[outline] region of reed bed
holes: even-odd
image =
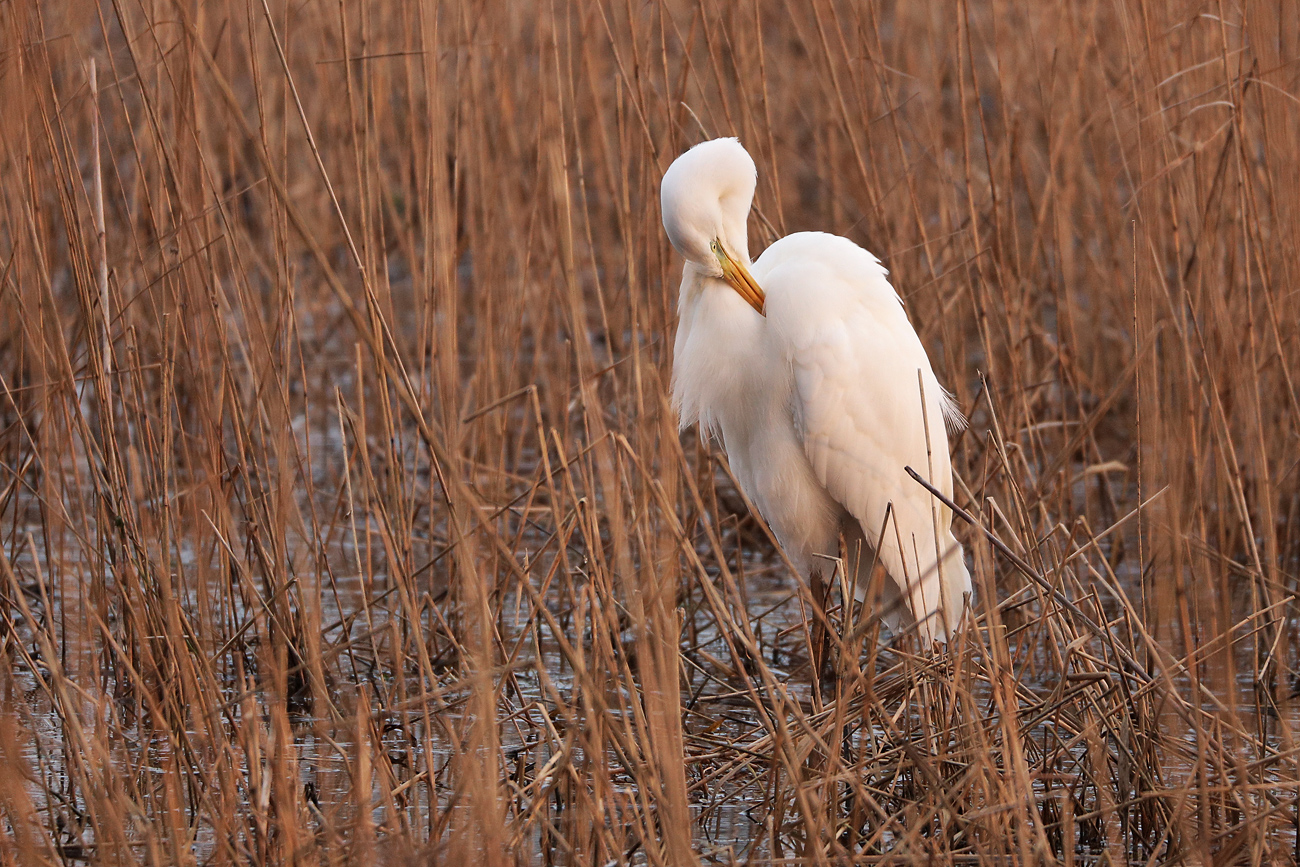
[[[1296,597],[1300,534],[1300,7],[1288,3],[1116,2],[509,3],[11,0],[0,8],[0,864],[719,864],[1294,863],[1297,854]],[[933,360],[973,423],[954,443],[958,506],[976,588],[969,629],[940,654],[882,634],[870,608],[833,600],[825,619],[834,676],[818,682],[809,669],[817,608],[737,491],[718,446],[679,430],[666,397],[680,263],[659,228],[658,178],[681,149],[719,134],[739,135],[761,166],[752,248],[802,228],[844,233],[883,257]]]

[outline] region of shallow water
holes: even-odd
[[[365,555],[344,539],[328,582],[310,585],[319,614],[321,647],[334,655],[327,670],[329,694],[304,703],[259,680],[260,651],[249,628],[245,639],[225,640],[212,660],[221,678],[221,711],[208,717],[236,732],[242,804],[252,818],[269,805],[265,774],[294,773],[309,807],[303,823],[326,851],[337,845],[358,822],[353,772],[358,755],[369,754],[374,767],[370,820],[376,826],[405,825],[419,841],[436,815],[465,813],[454,792],[456,753],[446,729],[465,726],[466,673],[454,665],[444,670],[433,705],[443,709],[431,728],[411,703],[422,687],[414,669],[391,666],[392,628],[406,616],[385,572],[375,571],[367,578],[341,568]],[[51,682],[49,669],[13,653],[6,701],[31,731],[19,754],[34,775],[27,787],[39,810],[52,817],[68,859],[88,858],[96,845],[84,793],[72,785],[71,764],[85,759],[65,754],[65,720],[71,713],[91,734],[84,740],[109,744],[108,761],[151,799],[176,780],[179,747],[132,695],[124,695],[121,673],[106,667],[91,613],[97,608],[70,558],[44,586],[28,586],[28,602],[37,620],[54,619],[58,658],[72,683],[86,686],[78,707],[56,709],[41,681]],[[682,600],[686,767],[698,851],[723,862],[771,857],[797,850],[800,829],[788,816],[776,823],[770,789],[767,730],[738,677],[723,670],[733,663],[727,643],[696,588],[688,587]],[[561,752],[574,769],[611,763],[608,813],[615,824],[638,810],[634,780],[619,773],[617,757],[585,756],[582,745],[566,738],[562,718],[580,691],[554,637],[528,620],[529,602],[517,591],[508,591],[495,602],[498,647],[516,650],[497,705],[501,753],[506,774],[524,787]],[[764,661],[797,703],[812,711],[814,687],[808,675],[803,609],[794,580],[762,538],[728,531],[724,546],[744,545],[745,605]],[[1225,669],[1225,656],[1211,657],[1199,675],[1216,687],[1201,695],[1201,706],[1212,716],[1231,710],[1255,719],[1262,745],[1239,744],[1242,763],[1286,749],[1299,721],[1294,705],[1283,705],[1280,717],[1258,712],[1251,641],[1235,647],[1236,675]],[[251,624],[260,610],[227,582],[216,580],[204,587],[190,587],[180,606],[197,622],[203,611],[218,611],[225,624]],[[1016,645],[1022,700],[1048,699],[1060,688],[1048,645],[1028,637]],[[1161,722],[1170,741],[1185,745],[1162,754],[1162,783],[1190,782],[1196,771],[1196,743],[1175,713]],[[575,610],[556,582],[547,597],[549,609],[584,653],[597,652],[589,614],[580,636],[573,629]],[[200,862],[216,856],[224,842],[199,808],[188,825],[188,849]],[[1055,746],[1054,718],[1038,717],[1024,735],[1044,753]],[[891,739],[881,727],[867,724],[847,731],[846,749]],[[286,711],[292,755],[273,756],[275,708]],[[612,677],[608,714],[620,724],[631,706],[622,681]],[[540,856],[550,839],[532,822],[516,846]],[[557,818],[571,801],[556,779],[543,788]],[[434,598],[445,579],[435,567],[421,586],[450,617],[446,596]],[[1294,762],[1278,761],[1262,778],[1281,784],[1294,779]],[[1056,791],[1049,768],[1036,788],[1046,804]],[[1057,769],[1085,759],[1081,744],[1058,757]],[[1104,612],[1115,620],[1122,607],[1102,589],[1098,591]],[[528,562],[534,576],[547,575],[555,554]],[[635,637],[626,629],[606,638],[629,652]],[[1139,593],[1133,571],[1120,568],[1123,593]],[[51,572],[31,556],[13,561],[23,570]],[[357,702],[371,722],[364,740],[358,739]],[[1186,673],[1174,673],[1171,680],[1185,697],[1192,694]],[[735,762],[749,744],[760,754],[752,766]],[[896,658],[882,645],[876,672],[883,672]],[[193,573],[198,555],[183,549],[180,567]],[[16,632],[28,649],[36,643],[25,620]],[[529,799],[512,797],[504,791],[512,809],[527,810]],[[1100,843],[1080,843],[1080,856],[1097,855]],[[545,541],[540,524],[523,532],[536,534],[535,551]],[[441,629],[425,608],[424,629]],[[209,741],[204,731],[189,730],[196,744]],[[886,849],[899,838],[891,832],[879,840]],[[359,535],[382,529],[357,523]],[[645,861],[632,847],[631,862]]]

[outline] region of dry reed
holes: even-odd
[[[1292,704],[1300,527],[1300,8],[1288,3],[708,3],[379,3],[12,0],[0,14],[0,864],[506,864],[1294,862],[1300,785]],[[678,432],[665,396],[680,263],[659,229],[657,180],[678,151],[712,134],[739,134],[761,166],[754,248],[799,228],[843,233],[884,257],[941,374],[973,421],[954,449],[976,591],[973,628],[939,657],[880,643],[870,609],[831,608],[827,625],[836,678],[826,693],[810,686],[811,599],[739,498],[718,448]]]

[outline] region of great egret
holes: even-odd
[[[674,160],[660,185],[663,223],[671,243],[686,260],[681,287],[672,376],[673,400],[683,429],[698,422],[703,433],[719,434],[738,484],[771,527],[793,564],[806,574],[828,569],[843,532],[850,552],[866,550],[858,562],[871,564],[873,549],[893,582],[885,581],[885,608],[897,611],[900,592],[912,616],[886,616],[895,631],[913,619],[923,642],[944,641],[958,624],[971,583],[960,544],[951,533],[951,511],[905,473],[909,465],[951,499],[952,478],[945,424],[957,431],[965,422],[950,396],[939,386],[925,351],[878,259],[845,237],[805,231],[777,240],[752,264],[749,259],[746,226],[756,184],[756,164],[736,138],[722,138],[698,144]],[[857,578],[862,593],[866,575]]]

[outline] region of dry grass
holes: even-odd
[[[1293,3],[956,3],[523,4],[10,0],[0,17],[0,863],[299,864],[945,863],[1294,862],[1300,780],[1291,705],[1300,527],[1300,15]],[[959,502],[984,528],[962,527],[975,574],[977,627],[937,659],[878,644],[869,611],[830,611],[838,678],[825,696],[808,683],[809,599],[737,496],[717,449],[678,432],[665,400],[679,266],[659,228],[657,181],[674,155],[707,134],[738,133],[761,165],[754,248],[787,231],[818,227],[850,236],[884,257],[940,372],[974,422],[955,447]]]

